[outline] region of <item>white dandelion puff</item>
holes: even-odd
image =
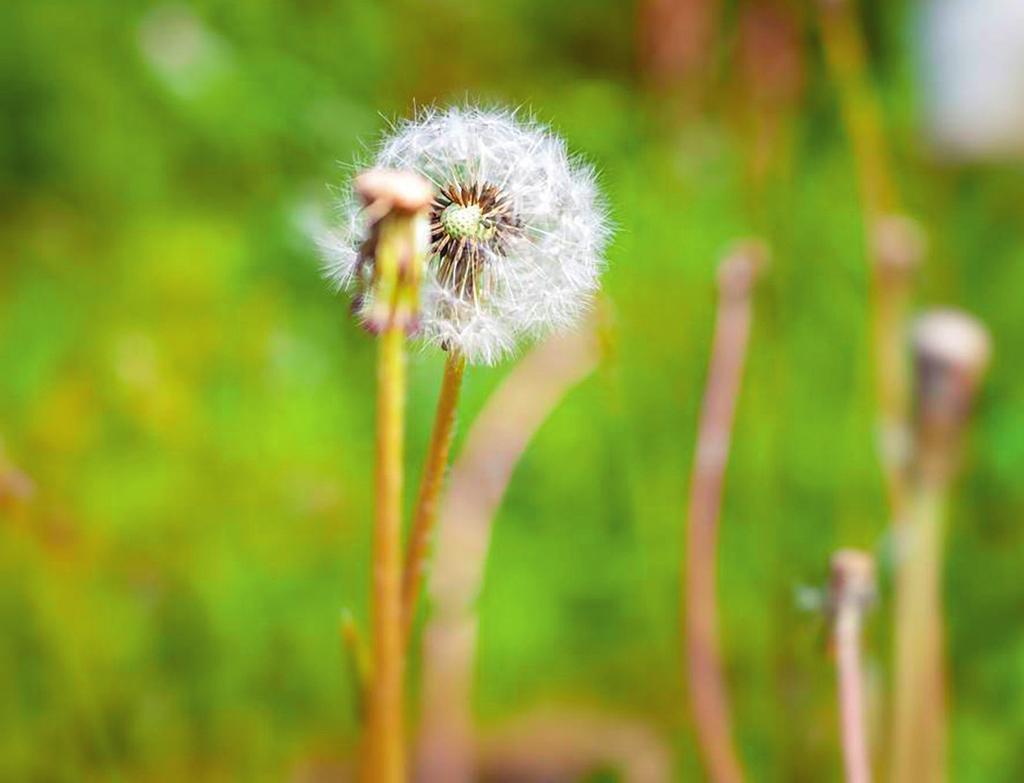
[[[578,320],[598,288],[604,249],[611,230],[592,167],[570,155],[564,142],[547,127],[509,111],[454,106],[445,110],[426,110],[414,119],[398,123],[382,141],[373,166],[414,171],[428,179],[436,190],[430,213],[430,252],[422,286],[420,336],[429,343],[464,354],[469,362],[492,364],[513,351],[519,342],[569,327]],[[357,200],[348,196],[342,203],[341,225],[322,241],[327,276],[341,287],[360,286],[365,265],[362,251],[368,225]],[[357,312],[364,313],[370,292],[362,290],[356,302]]]

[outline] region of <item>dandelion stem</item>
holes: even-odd
[[[720,296],[709,373],[704,396],[689,498],[685,574],[683,581],[685,645],[691,699],[700,747],[710,779],[716,783],[736,783],[744,778],[742,766],[733,744],[727,692],[719,648],[716,597],[716,569],[718,526],[724,472],[727,460],[733,420],[752,319],[750,292],[763,251],[758,244],[750,243],[737,248],[721,265],[719,275]]]
[[[861,629],[866,606],[874,598],[874,563],[869,555],[853,550],[841,550],[832,559],[832,607],[834,615],[833,635],[836,653],[841,737],[846,783],[871,783],[871,767],[866,734],[866,717],[864,705],[865,687],[861,649]]]
[[[913,469],[910,474],[906,521],[900,530],[900,562],[896,577],[894,681],[892,743],[892,780],[896,783],[938,783],[945,779],[945,704],[941,583],[945,511],[957,466],[960,443],[969,421],[973,401],[991,351],[987,332],[976,320],[956,311],[937,311],[921,317],[914,331],[915,375],[915,428]]]
[[[868,77],[864,42],[858,19],[855,0],[819,0],[821,29],[828,68],[838,90],[843,121],[853,146],[862,200],[869,221],[895,208],[897,203],[897,194],[890,175],[880,109]]]
[[[402,577],[402,599],[404,638],[407,645],[410,637],[433,533],[436,525],[438,502],[448,461],[466,359],[458,350],[450,350],[447,355],[441,389],[413,520]]]
[[[419,290],[425,251],[426,210],[433,195],[429,183],[412,172],[377,169],[361,173],[353,184],[372,223],[370,236],[361,251],[372,254],[371,306],[364,316],[366,325],[378,334],[376,463],[375,468],[375,518],[372,553],[372,657],[367,698],[367,710],[361,774],[366,783],[402,783],[405,779],[403,700],[404,655],[401,595],[402,571],[401,512],[403,485],[404,406],[406,387],[405,333],[413,327],[418,313]]]
[[[941,600],[940,595],[943,530],[943,489],[927,483],[912,490],[908,503],[907,523],[901,531],[902,559],[896,582],[894,684],[892,754],[892,780],[896,783],[938,783],[942,778],[944,743]]]
[[[897,523],[902,519],[906,488],[908,424],[908,373],[904,342],[911,269],[916,265],[917,257],[893,257],[885,252],[892,245],[878,239],[889,220],[899,209],[899,195],[890,172],[881,112],[867,73],[865,47],[854,0],[820,0],[821,27],[828,67],[838,91],[843,121],[853,149],[859,185],[871,279],[870,306],[870,328],[874,366],[879,455],[891,519]]]
[[[383,329],[378,338],[377,456],[376,467],[376,515],[373,544],[373,586],[372,590],[373,660],[368,709],[366,779],[375,783],[401,783],[405,780],[403,736],[403,659],[401,603],[401,502],[403,479],[402,449],[404,432],[405,360],[405,335],[402,327],[392,323]]]
[[[837,617],[836,634],[838,681],[841,716],[842,745],[847,783],[870,783],[870,766],[865,732],[864,685],[860,646],[860,613],[846,612],[841,617]]]

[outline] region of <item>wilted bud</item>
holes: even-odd
[[[934,461],[947,462],[950,452],[967,421],[977,389],[989,362],[991,351],[989,334],[980,322],[967,314],[954,310],[937,310],[918,318],[913,330],[916,382],[915,393],[918,461],[920,466]]]
[[[843,549],[836,552],[831,559],[830,597],[833,610],[850,609],[863,610],[874,602],[876,595],[875,566],[873,557],[865,552],[853,549]]]
[[[907,216],[898,214],[880,216],[873,224],[871,236],[872,249],[878,272],[885,277],[901,279],[906,277],[919,266],[927,248],[927,240],[924,230],[917,221]]]
[[[433,194],[432,186],[423,176],[411,171],[377,168],[368,170],[358,175],[354,182],[354,188],[368,212],[379,217],[393,210],[409,213],[414,213],[424,210],[430,205]]]
[[[359,250],[359,273],[362,289],[357,300],[366,327],[376,334],[391,325],[410,333],[416,330],[419,316],[419,293],[422,270],[429,247],[430,232],[427,214],[433,195],[432,186],[423,176],[411,171],[378,168],[366,171],[357,176],[353,184],[353,189],[364,206],[363,212],[368,225],[367,235]]]
[[[730,250],[719,266],[717,272],[717,282],[721,295],[728,299],[741,299],[747,297],[758,275],[767,262],[769,252],[766,243],[757,239],[747,239],[739,242]]]

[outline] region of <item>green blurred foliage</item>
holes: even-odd
[[[0,436],[9,483],[16,464],[36,486],[32,500],[0,508],[0,779],[11,780],[153,779],[273,780],[346,757],[355,739],[354,707],[337,631],[347,606],[365,623],[373,434],[373,347],[320,277],[309,231],[350,169],[391,118],[419,104],[471,97],[529,107],[598,165],[618,229],[605,282],[617,329],[617,352],[554,412],[519,466],[496,526],[483,598],[477,708],[485,724],[553,700],[642,716],[673,743],[682,780],[699,774],[678,657],[677,586],[685,494],[713,318],[715,263],[731,239],[758,230],[770,237],[775,257],[758,298],[755,330],[728,478],[721,556],[723,630],[739,743],[757,781],[837,779],[836,715],[823,619],[796,609],[795,589],[822,582],[830,552],[844,544],[884,550],[885,514],[874,444],[863,241],[854,170],[811,19],[800,19],[808,86],[780,141],[786,152],[759,195],[750,193],[748,138],[738,121],[727,45],[706,111],[681,116],[673,98],[644,88],[636,64],[635,8],[608,0],[469,2],[405,0],[200,1],[185,5],[103,0],[15,0],[0,7],[0,202]],[[951,526],[946,592],[953,701],[953,771],[957,781],[1015,781],[1024,778],[1024,584],[1021,580],[1024,442],[1024,247],[1019,232],[1024,190],[1018,169],[939,166],[922,153],[917,134],[907,7],[901,2],[870,7],[867,22],[903,189],[933,238],[919,300],[960,305],[980,315],[994,331],[997,360],[984,396]],[[423,351],[412,358],[408,468],[418,473],[440,377],[440,357]],[[458,442],[507,367],[469,371]],[[869,638],[881,683],[887,662],[884,602]]]

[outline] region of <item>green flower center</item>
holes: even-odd
[[[468,238],[481,240],[486,238],[487,230],[483,220],[481,207],[476,204],[462,205],[453,202],[441,212],[440,223],[446,233],[454,239]]]

